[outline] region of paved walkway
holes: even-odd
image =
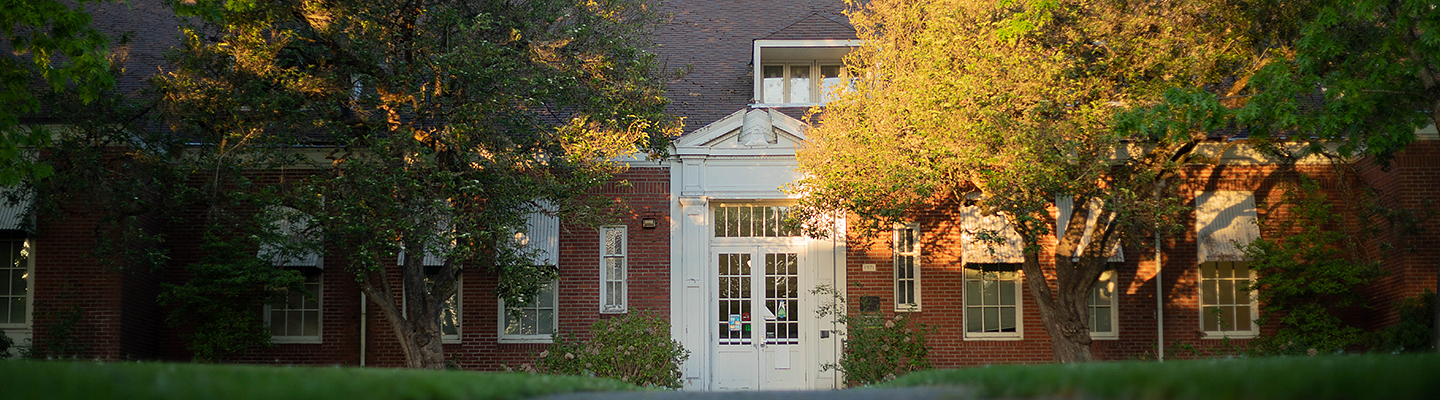
[[[766,391],[744,392],[682,392],[676,391],[658,392],[621,392],[575,393],[539,398],[541,400],[859,400],[882,399],[931,400],[964,399],[972,399],[976,398],[969,391],[954,387],[917,387],[913,388],[836,390],[818,391]]]

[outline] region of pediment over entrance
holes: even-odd
[[[682,136],[674,141],[676,155],[763,156],[794,156],[795,150],[805,139],[804,131],[809,127],[803,122],[773,109],[747,108],[735,112],[717,121]]]

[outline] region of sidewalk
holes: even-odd
[[[575,393],[538,398],[537,400],[857,400],[880,399],[931,400],[956,399],[972,399],[976,398],[968,391],[957,387],[914,387],[912,388],[836,390],[816,391],[764,391],[742,392],[617,392]]]

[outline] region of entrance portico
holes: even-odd
[[[783,222],[794,200],[780,191],[780,187],[797,179],[795,149],[803,141],[805,124],[776,110],[745,109],[681,137],[675,143],[675,160],[671,167],[672,215],[678,216],[672,224],[672,332],[692,354],[682,369],[687,390],[819,389],[836,387],[837,372],[820,370],[821,364],[834,363],[840,347],[831,320],[816,317],[817,298],[809,292],[817,286],[844,282],[844,234],[813,240]]]

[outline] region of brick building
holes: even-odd
[[[621,178],[630,185],[607,185],[601,193],[625,201],[633,211],[616,224],[596,229],[540,218],[531,221],[538,249],[560,267],[560,280],[514,322],[493,295],[494,276],[466,276],[448,319],[445,353],[463,369],[496,370],[532,361],[553,332],[582,332],[593,322],[612,315],[646,309],[671,319],[672,335],[693,353],[681,371],[688,389],[837,388],[842,378],[819,366],[837,359],[841,342],[832,323],[815,315],[818,298],[809,291],[820,284],[847,288],[852,300],[877,303],[882,313],[906,312],[939,329],[931,339],[933,363],[938,367],[1051,362],[1050,341],[1011,252],[978,252],[965,229],[995,222],[961,207],[938,207],[880,237],[837,231],[826,239],[806,238],[777,224],[793,200],[778,189],[797,178],[794,150],[805,138],[804,110],[825,103],[827,90],[839,83],[840,58],[858,42],[837,1],[740,2],[670,1],[661,7],[671,17],[655,34],[659,54],[670,66],[691,65],[691,73],[670,85],[671,111],[687,120],[686,134],[675,140],[670,160],[634,163]],[[1122,248],[1113,259],[1117,267],[1092,301],[1095,357],[1106,360],[1186,357],[1166,349],[1189,348],[1208,353],[1241,343],[1263,330],[1246,319],[1255,315],[1255,303],[1225,287],[1245,278],[1245,267],[1229,240],[1255,237],[1253,221],[1280,199],[1275,185],[1306,174],[1337,183],[1329,164],[1280,165],[1233,148],[1219,165],[1187,168],[1183,192],[1197,209],[1183,235],[1158,237],[1159,249]],[[179,267],[198,258],[195,235],[184,226],[169,226],[174,268],[158,271],[116,271],[87,256],[96,243],[88,228],[97,222],[80,215],[37,223],[31,235],[11,230],[4,241],[14,262],[0,272],[8,291],[0,293],[0,329],[21,343],[64,325],[87,359],[189,360],[183,341],[162,322],[166,311],[155,302],[160,283],[184,279]],[[238,362],[399,367],[404,359],[379,310],[365,300],[352,276],[323,270],[322,264],[343,265],[343,254],[322,254],[308,261],[310,286],[319,298],[265,310],[277,327],[274,346],[247,352]],[[1395,302],[1435,286],[1440,257],[1440,221],[1429,221],[1420,236],[1376,238],[1406,243],[1411,252],[1369,247],[1365,256],[1382,260],[1389,274],[1367,289],[1374,307],[1352,317],[1370,330],[1396,324]],[[1366,163],[1353,167],[1385,204],[1420,210],[1440,195],[1440,143],[1431,127],[1386,171]],[[158,54],[176,43],[172,32],[147,28],[147,22],[171,18],[158,1],[131,1],[132,8],[101,11],[95,20],[111,32],[135,32],[123,85],[137,85],[161,64]],[[1202,304],[1229,319],[1214,323],[1203,317]],[[624,269],[620,276],[609,275],[604,266],[618,259]],[[17,226],[16,209],[7,209],[0,224]],[[605,289],[614,283],[623,297],[607,297]]]

